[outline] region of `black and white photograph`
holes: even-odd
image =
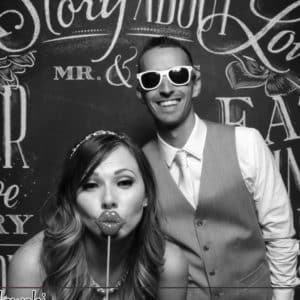
[[[300,26],[300,0],[0,0],[0,300],[226,300],[300,300]]]

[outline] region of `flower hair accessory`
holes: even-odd
[[[96,136],[101,136],[108,135],[115,136],[121,138],[125,136],[123,135],[117,134],[116,132],[105,130],[99,130],[89,134],[84,138],[77,144],[75,146],[71,151],[70,158],[71,159],[74,155],[80,146],[92,138]]]

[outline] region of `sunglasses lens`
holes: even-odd
[[[143,74],[141,78],[142,83],[144,88],[147,89],[152,89],[156,87],[159,83],[160,79],[160,74],[155,72],[148,72],[144,74]]]
[[[183,67],[178,67],[180,68],[173,68],[173,69],[169,71],[169,76],[173,83],[181,85],[182,84],[186,84],[189,80],[189,71],[187,68]]]

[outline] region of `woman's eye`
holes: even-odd
[[[83,184],[82,185],[82,189],[84,190],[88,190],[98,187],[97,183],[93,182],[87,182]]]
[[[131,187],[134,181],[132,180],[134,179],[129,179],[129,178],[127,179],[123,179],[118,181],[117,184],[119,187],[126,188]]]

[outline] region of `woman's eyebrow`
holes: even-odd
[[[94,179],[100,178],[99,177],[98,173],[94,171],[91,175],[87,177],[87,180]]]
[[[132,173],[134,176],[135,174],[135,172],[131,169],[125,168],[121,168],[123,169],[119,169],[114,172],[115,175],[117,175],[126,171],[128,171]]]

